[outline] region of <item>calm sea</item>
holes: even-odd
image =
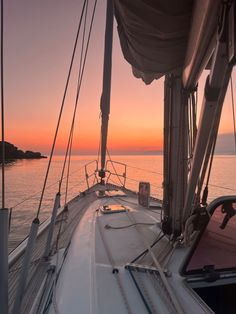
[[[15,245],[27,235],[31,222],[34,217],[38,207],[40,194],[42,187],[48,161],[48,159],[43,159],[39,160],[20,160],[6,167],[6,204],[8,208],[12,208],[12,215],[10,233],[10,241]],[[162,184],[163,160],[162,156],[113,156],[112,159],[122,164],[114,164],[108,163],[108,167],[111,172],[122,174],[126,171],[126,187],[130,188],[137,191],[139,181],[149,181],[151,184],[151,194],[162,199]],[[229,195],[236,194],[236,156],[215,156],[213,166],[209,189],[209,199],[211,200],[221,195]],[[73,156],[71,161],[71,165],[69,181],[69,187],[67,201],[87,188],[87,183],[85,179],[85,164],[91,162],[87,167],[88,174],[91,175],[96,167],[96,163],[91,161],[95,160],[95,156],[85,156],[77,157]],[[58,184],[61,172],[64,157],[56,156],[53,161],[44,198],[40,215],[40,223],[49,217],[52,208],[55,195],[58,191]],[[109,181],[112,183],[121,184],[115,175],[111,174]],[[65,184],[62,185],[62,192],[61,205],[65,204]],[[89,179],[89,185],[92,185],[96,179],[92,175]],[[122,163],[128,165],[126,169]],[[123,177],[119,178],[123,183]]]

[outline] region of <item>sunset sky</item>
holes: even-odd
[[[6,129],[6,139],[22,149],[36,150],[47,154],[51,146],[63,93],[74,40],[83,0],[43,0],[39,1],[25,0],[5,1],[5,48],[5,83]],[[147,86],[140,80],[133,78],[130,65],[123,58],[120,47],[115,22],[113,60],[110,125],[108,143],[110,151],[114,153],[133,153],[148,152],[162,149],[163,111],[163,78]],[[105,0],[98,0],[98,4],[85,73],[78,110],[74,144],[74,153],[93,153],[97,151],[100,131],[100,99],[102,84],[103,51],[105,16]],[[74,105],[76,74],[76,70],[73,74],[73,82],[70,88],[57,143],[56,153],[64,153]],[[233,128],[231,100],[228,93],[225,103],[220,130],[219,151],[230,149],[230,144],[233,140],[232,132]],[[201,104],[203,80],[202,78],[199,89],[199,102]],[[78,69],[79,53],[77,60],[75,69]],[[234,70],[234,87],[236,83],[236,76]],[[202,77],[207,77],[205,72]]]

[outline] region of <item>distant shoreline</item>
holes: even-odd
[[[154,153],[150,154],[144,153],[110,153],[111,157],[114,156],[163,156],[163,154],[161,153]],[[82,156],[97,156],[97,153],[73,153],[72,156]],[[229,153],[215,153],[215,156],[236,156],[236,153],[232,153],[233,152]],[[58,153],[53,156],[63,157],[64,155],[65,154]]]
[[[28,159],[39,159],[48,158],[39,152],[35,152],[31,151],[28,150],[24,152],[24,151],[17,148],[14,144],[7,142],[5,142],[5,163],[8,164],[12,163],[17,160]],[[0,140],[0,164],[2,164],[3,163],[2,158],[2,143]]]

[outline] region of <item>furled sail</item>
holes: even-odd
[[[185,56],[191,22],[192,11],[194,0],[188,0],[175,1],[169,0],[114,0],[115,8],[115,15],[117,20],[119,36],[122,49],[125,59],[132,65],[133,73],[136,77],[142,78],[147,84],[151,83],[154,79],[162,76],[167,73],[172,72],[182,67],[184,63]]]

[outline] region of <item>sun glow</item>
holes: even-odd
[[[77,23],[78,14],[81,8],[80,0],[67,7],[67,14],[64,14],[65,10],[63,3],[58,4],[56,13],[54,6],[49,5],[45,7],[37,5],[32,6],[30,13],[25,11],[22,7],[15,2],[16,8],[6,8],[6,12],[15,12],[6,18],[6,51],[5,55],[6,89],[6,139],[22,149],[36,150],[48,154],[51,148],[64,89]],[[109,150],[117,152],[149,152],[162,150],[163,134],[163,78],[147,86],[140,80],[134,78],[130,66],[124,59],[121,52],[119,40],[115,29],[114,33],[111,102],[108,139]],[[105,1],[98,9],[95,27],[92,34],[79,102],[74,140],[74,152],[95,153],[98,149],[100,133],[100,97],[102,88],[104,29]],[[57,141],[56,152],[61,154],[65,151],[72,117],[76,87],[76,73],[73,71],[73,83],[69,85],[68,96]],[[232,110],[229,92],[227,94],[220,127],[220,133],[232,133]],[[201,104],[204,85],[203,83],[199,85],[199,105]],[[78,70],[79,57],[77,59],[76,70]],[[10,2],[6,2],[6,6],[11,6]],[[235,72],[232,78],[236,81]],[[70,23],[68,23],[68,13],[70,17]]]

